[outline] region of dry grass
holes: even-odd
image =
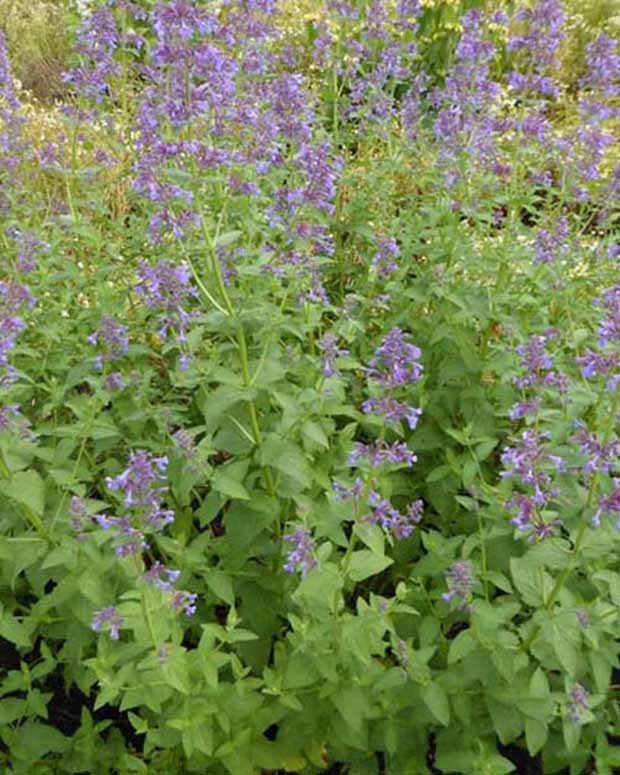
[[[65,91],[60,74],[69,66],[71,26],[68,6],[61,0],[0,0],[0,29],[4,34],[7,41],[14,76],[25,90],[41,103],[49,104],[62,97]]]

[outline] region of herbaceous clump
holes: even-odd
[[[562,0],[529,0],[504,8],[489,2],[242,0],[93,0],[70,11],[73,51],[65,66],[63,103],[44,110],[11,75],[11,52],[0,35],[0,625],[4,672],[0,677],[0,769],[16,773],[113,772],[260,775],[269,772],[522,772],[611,772],[616,768],[620,493],[620,377],[619,194],[620,43],[611,17],[587,30]]]

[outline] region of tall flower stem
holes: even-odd
[[[242,375],[243,386],[249,389],[252,385],[252,378],[249,365],[249,358],[247,342],[242,322],[239,318],[225,284],[214,241],[204,217],[201,217],[201,223],[203,235],[207,249],[211,269],[213,273],[225,313],[235,322],[236,335]],[[255,446],[260,449],[263,445],[263,439],[258,420],[257,410],[253,399],[247,398],[251,426]],[[263,466],[263,476],[267,492],[270,496],[274,496],[276,492],[275,485],[270,469]],[[276,518],[276,537],[280,538],[281,532],[280,521]]]

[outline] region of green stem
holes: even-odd
[[[214,242],[207,226],[205,218],[201,217],[201,223],[203,234],[208,250],[211,266],[223,305],[229,317],[234,318],[236,325],[236,335],[240,360],[243,384],[245,388],[250,388],[252,384],[252,377],[250,372],[247,342],[242,322],[237,315],[224,281]],[[259,449],[264,445],[256,408],[253,399],[247,398],[248,407],[255,446]],[[275,484],[270,470],[264,465],[263,470],[263,476],[267,492],[271,497],[276,494]],[[279,540],[281,534],[280,518],[276,518],[276,536]]]

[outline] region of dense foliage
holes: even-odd
[[[615,772],[619,771],[620,525],[620,166],[616,141],[620,108],[620,41],[608,31],[581,36],[581,53],[566,51],[570,28],[560,0],[541,0],[500,10],[477,3],[447,5],[443,16],[419,0],[330,0],[320,12],[296,15],[272,0],[96,0],[76,15],[75,52],[62,86],[70,96],[56,110],[35,109],[14,84],[4,42],[0,37],[0,200],[3,254],[0,281],[0,761],[6,773],[199,773],[239,775],[280,772],[380,775]],[[566,77],[566,56],[581,64]]]

